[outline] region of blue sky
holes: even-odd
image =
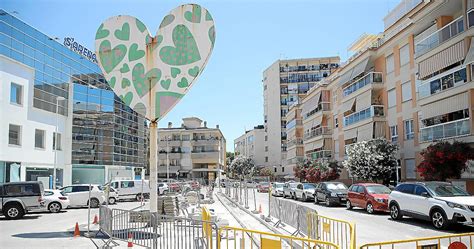
[[[383,18],[400,0],[253,0],[219,0],[201,1],[197,0],[193,2],[200,4],[211,12],[216,24],[216,44],[212,55],[208,64],[198,81],[184,98],[160,123],[160,127],[165,126],[170,121],[179,126],[183,117],[195,116],[207,121],[209,128],[219,124],[227,140],[227,151],[233,151],[233,140],[244,132],[245,128],[249,129],[263,122],[262,72],[277,59],[285,59],[339,55],[343,61],[348,57],[347,47],[363,33],[378,33],[383,31]],[[17,17],[52,37],[58,37],[61,43],[64,37],[73,37],[79,42],[93,50],[95,32],[102,21],[111,16],[122,14],[132,15],[143,21],[151,32],[156,32],[162,18],[172,9],[189,1],[157,0],[99,0],[70,1],[60,0],[3,0],[0,7],[10,12],[17,11]]]

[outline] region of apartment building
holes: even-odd
[[[177,179],[201,179],[208,183],[214,181],[219,175],[225,171],[226,141],[218,125],[214,128],[207,127],[207,122],[195,117],[183,118],[183,124],[179,127],[172,127],[172,123],[169,123],[167,128],[158,128],[158,178],[167,178],[168,174],[170,178]]]
[[[304,161],[303,132],[303,127],[301,110],[301,106],[297,101],[290,106],[287,115],[286,113],[287,126],[286,124],[287,140],[287,156],[286,163],[283,164],[282,169],[283,177],[287,179],[293,178],[293,169],[298,163]]]
[[[304,148],[306,156],[317,159],[328,157],[340,161],[344,160],[346,148],[355,142],[383,137],[399,146],[399,170],[392,175],[400,180],[414,180],[418,178],[416,167],[421,161],[420,152],[432,143],[440,140],[474,142],[472,117],[474,97],[473,83],[474,41],[474,1],[457,0],[439,1],[404,0],[384,18],[385,29],[383,33],[375,35],[364,34],[349,47],[355,53],[332,75],[312,88],[302,102],[302,111],[304,131]],[[457,183],[470,191],[474,191],[474,169],[470,168]],[[341,177],[349,181],[349,175],[345,172]],[[310,110],[315,110],[315,114],[310,115]]]
[[[258,125],[251,130],[245,131],[245,133],[236,139],[234,141],[234,151],[236,155],[241,155],[250,158],[254,161],[255,166],[260,167],[265,167],[264,157],[265,147],[264,142],[265,134],[263,125]]]
[[[300,101],[306,94],[308,90],[321,80],[329,76],[333,71],[339,67],[339,57],[323,57],[321,58],[298,59],[288,60],[278,60],[263,72],[264,121],[265,133],[265,166],[274,170],[277,177],[283,177],[289,173],[293,174],[292,170],[288,171],[285,167],[287,156],[287,139],[288,137],[286,127],[287,123],[286,116],[292,104]]]

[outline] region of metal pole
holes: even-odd
[[[87,233],[86,237],[89,237],[90,235],[90,217],[91,207],[90,203],[91,197],[91,184],[89,184],[88,199],[88,218]],[[107,202],[108,204],[108,199]]]
[[[167,152],[166,153],[167,169],[167,183],[169,183],[169,144],[168,140],[169,142],[169,138],[167,135],[166,140],[166,148]]]
[[[271,205],[270,207],[271,200],[270,202],[272,188],[271,187],[272,185],[270,183],[270,176],[268,176],[269,189],[268,194],[269,192],[268,197],[268,214],[267,218],[270,218],[270,211]]]
[[[56,174],[57,156],[57,146],[58,122],[58,113],[59,97],[57,97],[56,100],[56,111],[55,115],[56,119],[55,134],[52,139],[56,140],[52,142],[55,144],[54,151],[54,157],[53,174],[53,184],[52,189],[56,189]]]
[[[157,142],[158,144],[157,137],[157,122],[156,120],[151,122],[150,127],[150,188],[151,186],[150,195],[150,211],[156,213],[157,211],[157,199],[158,197],[157,188]]]
[[[245,181],[245,191],[244,189],[245,193],[244,191],[245,195],[245,208],[248,209],[249,209],[248,200],[248,181],[249,180]]]

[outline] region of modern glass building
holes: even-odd
[[[36,29],[4,11],[0,9],[0,55],[34,69],[34,83],[32,87],[32,94],[24,96],[32,99],[32,110],[41,110],[44,115],[56,115],[56,110],[60,116],[60,120],[65,120],[65,134],[58,138],[64,143],[62,151],[66,160],[57,167],[63,170],[64,183],[102,183],[113,178],[139,178],[144,174],[145,160],[145,134],[147,130],[144,118],[125,105],[113,92],[106,83],[97,64],[89,58],[77,53],[79,46],[84,53],[86,49],[79,45],[74,47],[76,52],[58,42],[58,38],[49,37]],[[20,180],[35,180],[35,174],[27,173],[34,169],[18,170],[25,176],[20,176]],[[8,169],[2,167],[0,176],[4,175]],[[45,175],[50,175],[52,170],[48,169]],[[0,181],[6,181],[7,177],[3,177]]]

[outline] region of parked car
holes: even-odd
[[[275,183],[272,183],[271,194],[274,196],[283,196],[283,187],[284,183],[277,182],[273,182]]]
[[[45,190],[44,191],[44,196],[43,198],[45,202],[45,206],[44,209],[47,210],[52,213],[57,213],[65,209],[70,205],[70,201],[68,197],[63,194],[61,190],[57,190],[47,189]]]
[[[168,187],[168,191],[171,192],[179,192],[181,191],[181,187],[178,183],[174,182],[169,182],[171,183],[167,183]]]
[[[408,216],[419,219],[431,221],[432,225],[437,229],[445,229],[451,224],[458,223],[468,225],[474,225],[474,196],[470,196],[467,192],[458,187],[446,182],[409,182],[400,184],[391,193],[389,197],[389,203],[390,215],[393,220],[400,220],[404,216]]]
[[[301,199],[302,201],[306,201],[310,200],[314,198],[315,184],[311,183],[298,183],[295,190],[294,195],[294,197],[296,200]]]
[[[69,198],[70,202],[70,207],[81,207],[88,206],[90,201],[90,206],[93,208],[98,208],[101,204],[105,204],[106,200],[105,193],[101,189],[99,185],[92,185],[89,189],[89,184],[79,184],[77,185],[73,185],[60,188],[63,194]],[[90,188],[90,196],[90,200],[89,197],[89,190]]]
[[[319,203],[320,201],[325,203],[326,206],[332,206],[336,204],[340,205],[345,203],[347,199],[347,187],[344,183],[338,182],[322,182],[317,185],[315,191],[314,200],[315,204]]]
[[[246,183],[248,188],[256,188],[257,184],[255,181],[249,181]]]
[[[363,208],[370,214],[374,213],[375,211],[388,212],[388,203],[389,195],[392,191],[387,187],[381,184],[369,183],[361,183],[357,184],[353,184],[348,191],[348,195],[346,205],[347,209],[351,209],[355,207]]]
[[[158,183],[158,194],[161,195],[166,194],[169,190],[168,184],[166,183]]]
[[[257,192],[263,192],[268,193],[270,186],[268,182],[262,182],[258,184],[257,187]]]
[[[283,196],[284,198],[289,197],[294,199],[294,194],[296,187],[299,184],[295,182],[286,182],[283,187]]]
[[[18,219],[22,218],[25,214],[31,211],[36,211],[44,208],[45,204],[43,199],[44,191],[42,183],[38,181],[27,181],[25,182],[20,182],[4,183],[0,184],[0,200],[1,198],[0,212],[8,219]]]
[[[150,190],[149,180],[117,180],[117,181],[113,181],[110,183],[113,188],[117,191],[118,195],[121,200],[126,199],[134,199],[138,201],[140,201],[142,197],[142,192],[144,198],[149,198]]]
[[[109,188],[111,189],[107,189],[107,185],[105,185],[98,188],[103,191],[104,191],[105,199],[107,199],[107,191],[109,191],[108,196],[108,204],[112,205],[119,201],[120,197],[117,190],[115,188],[111,187]]]
[[[193,190],[198,190],[200,187],[200,185],[198,181],[192,181],[191,183],[190,181],[190,185],[192,189]]]

